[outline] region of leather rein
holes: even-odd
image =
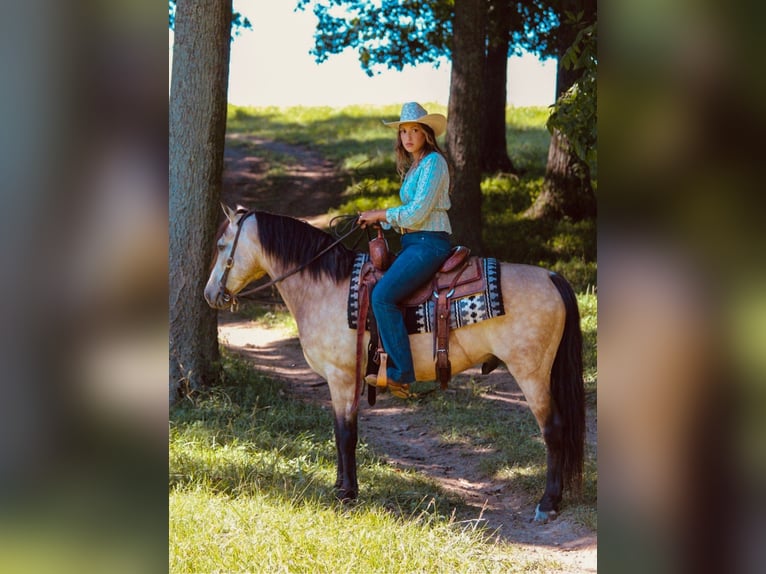
[[[247,297],[253,294],[266,289],[301,271],[324,255],[339,244],[353,233],[359,228],[358,218],[356,218],[350,230],[343,234],[329,245],[321,250],[310,259],[288,272],[264,284],[249,289],[243,290],[236,294],[232,294],[225,286],[227,281],[229,272],[233,266],[234,256],[235,252],[243,226],[244,220],[248,217],[255,214],[255,211],[251,210],[243,214],[237,223],[238,227],[219,284],[219,289],[222,294],[222,298],[225,303],[231,303],[231,310],[235,311],[238,305],[238,297]]]

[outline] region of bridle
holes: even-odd
[[[321,250],[310,259],[292,270],[262,285],[238,292],[236,296],[226,288],[226,284],[230,270],[233,266],[234,256],[235,252],[243,226],[244,220],[248,217],[255,214],[255,211],[251,210],[244,213],[237,222],[238,227],[221,277],[219,281],[219,294],[224,303],[230,303],[231,311],[236,311],[238,304],[238,297],[247,297],[255,293],[266,289],[299,272],[317,260],[343,241],[353,233],[360,227],[357,216],[338,216],[341,217],[353,217],[354,221],[349,231],[343,234],[329,245]]]
[[[234,256],[235,252],[243,226],[244,220],[255,212],[247,210],[240,218],[237,223],[238,227],[225,265],[224,270],[219,281],[219,294],[225,303],[231,302],[231,310],[234,311],[238,304],[237,300],[235,295],[228,291],[226,284],[230,270],[233,266]]]

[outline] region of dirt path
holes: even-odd
[[[241,203],[248,208],[259,209],[301,218],[316,226],[324,226],[328,221],[327,210],[342,204],[341,195],[344,188],[343,179],[331,163],[317,153],[310,150],[278,142],[264,140],[241,134],[227,135],[227,145],[224,156],[223,201],[232,204]],[[276,162],[270,158],[288,159],[288,167],[275,168]]]
[[[491,480],[481,472],[476,451],[451,445],[447,449],[440,439],[407,403],[387,394],[379,394],[377,404],[370,408],[363,399],[360,414],[360,438],[392,464],[417,470],[429,476],[447,490],[457,494],[483,518],[490,529],[497,530],[498,536],[512,543],[524,546],[532,555],[556,560],[562,564],[565,572],[596,572],[597,535],[564,516],[543,525],[530,522],[536,502],[526,495],[508,491],[504,482]],[[225,200],[303,218],[320,225],[327,210],[340,203],[341,186],[332,166],[316,154],[303,149],[249,139],[246,146],[231,147],[226,151]],[[219,330],[222,341],[235,351],[249,358],[263,370],[284,381],[288,391],[300,398],[330,407],[329,387],[307,366],[298,339],[276,329],[260,328],[250,321],[238,319],[227,312],[221,312]],[[474,369],[458,376],[457,380],[473,376],[492,388],[486,398],[502,401],[512,408],[527,408],[523,395],[511,376],[501,368],[487,376]],[[280,186],[266,183],[267,161],[259,158],[259,149],[289,154],[299,159],[298,165],[288,170]],[[594,413],[589,413],[588,441],[595,448],[596,435]]]

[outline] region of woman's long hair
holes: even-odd
[[[409,170],[412,166],[414,162],[412,155],[404,147],[401,140],[401,136],[398,128],[395,146],[397,172],[403,180]],[[413,122],[418,124],[423,130],[426,136],[426,141],[422,149],[423,151],[422,157],[433,151],[437,152],[446,159],[446,155],[439,146],[432,128],[428,125],[417,122]]]

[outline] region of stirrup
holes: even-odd
[[[378,376],[378,375],[374,373],[369,373],[371,374],[367,374],[364,378],[366,384],[372,386],[378,386],[377,380]]]
[[[379,356],[380,361],[376,381],[376,386],[382,389],[386,388],[388,386],[387,367],[387,353],[381,352]]]

